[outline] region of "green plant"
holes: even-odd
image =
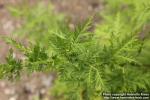
[[[78,100],[80,99],[87,100],[99,99],[102,92],[106,91],[113,92],[142,91],[147,91],[147,85],[149,88],[149,74],[144,72],[140,63],[136,59],[139,54],[139,49],[141,49],[141,41],[137,38],[135,34],[130,34],[126,35],[121,38],[116,35],[112,33],[109,42],[109,44],[102,46],[97,36],[92,36],[88,34],[87,30],[89,25],[89,21],[82,26],[78,27],[73,32],[68,30],[67,33],[62,31],[58,33],[50,35],[50,46],[52,54],[46,53],[42,47],[36,45],[25,49],[26,52],[24,52],[27,58],[22,63],[22,67],[23,67],[31,72],[36,71],[47,71],[44,69],[48,69],[50,71],[54,71],[58,72],[58,80],[59,84],[63,84],[67,85],[66,89],[63,93],[64,99]],[[17,42],[11,40],[13,44],[14,46]],[[18,48],[23,48],[22,46]],[[57,83],[56,86],[57,88]]]
[[[139,34],[139,38],[144,41],[143,50],[140,57],[139,58],[141,62],[147,66],[148,65],[150,65],[148,60],[150,56],[148,53],[150,45],[149,47],[148,43],[149,45],[149,37],[150,29],[149,31],[150,21],[150,7],[149,9],[150,1],[148,0],[128,0],[124,1],[120,0],[107,0],[105,10],[100,14],[102,17],[104,19],[102,24],[98,25],[95,31],[95,33],[99,35],[99,37],[102,37],[100,41],[106,44],[107,44],[107,41],[110,37],[109,33],[113,32],[119,35],[120,34],[131,34],[129,33],[135,34]],[[113,20],[116,19],[115,21]]]
[[[6,58],[6,64],[1,64],[0,68],[1,66],[0,70],[1,74],[0,73],[0,78],[3,78],[11,80],[16,80],[14,79],[19,78],[20,74],[20,72],[22,69],[22,65],[21,60],[17,60],[14,58],[13,51],[11,48],[8,55]]]
[[[143,27],[149,22],[149,18],[150,12],[148,6],[142,6],[139,10],[138,8],[141,2],[136,3],[134,2],[140,0],[135,0],[133,2],[129,1],[123,2],[116,2],[115,5],[120,6],[120,3],[126,4],[129,6],[124,10],[115,11],[119,9],[112,9],[116,12],[109,11],[103,12],[104,22],[100,25],[97,26],[94,33],[88,31],[91,25],[91,19],[90,19],[78,26],[77,26],[75,30],[70,30],[67,26],[63,25],[58,27],[57,31],[52,32],[48,30],[48,39],[45,41],[47,45],[46,47],[37,42],[27,47],[26,47],[12,39],[5,37],[2,38],[8,43],[14,46],[23,53],[26,57],[23,61],[19,61],[14,59],[12,61],[12,57],[9,57],[6,64],[1,65],[8,69],[3,69],[4,67],[0,67],[0,78],[6,78],[3,76],[10,76],[2,72],[9,71],[9,65],[13,65],[17,72],[26,71],[28,72],[41,71],[45,72],[46,71],[50,72],[53,71],[57,72],[58,78],[55,83],[54,89],[52,89],[54,97],[58,100],[98,100],[102,99],[101,93],[106,92],[149,92],[150,86],[150,77],[148,67],[147,65],[146,70],[144,64],[139,58],[145,49],[143,47],[145,41],[139,37],[139,33],[142,32]],[[137,10],[133,15],[132,10]],[[16,65],[19,66],[19,69],[15,67]],[[148,0],[144,2],[148,3]],[[41,28],[39,25],[37,28]],[[13,63],[10,63],[11,60]],[[112,5],[108,6],[111,7]]]
[[[53,7],[49,2],[47,5],[43,2],[37,1],[39,2],[34,3],[34,5],[31,5],[27,2],[25,2],[26,0],[23,2],[24,3],[19,5],[14,7],[15,6],[9,6],[7,7],[11,14],[13,16],[18,19],[21,23],[21,27],[20,27],[13,32],[17,36],[19,35],[20,38],[27,39],[33,42],[36,42],[34,41],[41,43],[39,44],[44,46],[48,45],[45,43],[48,41],[49,33],[52,33],[58,30],[59,30],[59,26],[64,24],[64,16],[61,14],[56,14],[53,9]]]

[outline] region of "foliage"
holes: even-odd
[[[67,26],[63,25],[58,27],[56,25],[56,31],[42,31],[48,33],[48,35],[44,35],[49,38],[45,40],[46,47],[37,42],[26,47],[12,39],[7,37],[2,37],[6,42],[14,46],[24,54],[26,58],[22,61],[14,59],[12,55],[12,51],[10,51],[10,55],[8,56],[6,64],[1,64],[0,71],[0,77],[2,78],[9,77],[14,75],[18,77],[21,71],[27,71],[32,73],[34,71],[49,71],[47,72],[54,71],[58,73],[58,79],[56,80],[54,88],[52,89],[53,93],[57,100],[98,100],[102,99],[101,93],[106,92],[149,92],[150,87],[150,83],[149,66],[145,67],[143,62],[140,58],[142,53],[143,53],[143,49],[146,50],[143,46],[145,42],[143,38],[139,37],[139,33],[143,32],[143,27],[149,22],[149,18],[150,12],[148,6],[143,5],[140,9],[139,7],[141,3],[140,0],[133,0],[132,2],[128,0],[125,2],[118,0],[116,0],[115,4],[110,2],[109,0],[107,4],[109,5],[107,9],[114,8],[113,11],[107,10],[103,14],[104,22],[97,26],[94,33],[88,31],[91,25],[92,19],[90,19],[76,27],[76,30],[70,30]],[[119,3],[125,4],[128,7],[124,10],[118,8],[114,9],[122,4]],[[47,22],[43,25],[48,25],[47,29],[52,29],[48,26],[51,24]],[[27,28],[24,30],[28,32],[31,30]],[[40,25],[35,27],[43,29]],[[32,29],[33,32],[39,32],[33,29]],[[131,12],[135,10],[136,11],[134,14]],[[37,20],[38,24],[41,20]],[[150,2],[145,0],[145,3]],[[6,72],[10,72],[7,75]]]
[[[64,16],[61,14],[55,14],[57,13],[53,11],[53,7],[49,2],[46,6],[43,1],[39,2],[33,4],[35,5],[28,5],[30,4],[24,1],[24,3],[19,6],[15,7],[11,6],[8,7],[9,12],[10,10],[11,15],[17,18],[17,20],[21,21],[22,25],[22,26],[17,29],[14,33],[18,36],[18,35],[23,38],[28,38],[30,41],[35,42],[35,41],[40,43],[40,44],[45,46],[45,44],[48,40],[48,37],[49,33],[56,32],[54,31],[59,30],[59,25],[64,23],[63,18],[64,20]]]
[[[149,56],[148,52],[150,49],[149,41],[149,37],[150,29],[149,31],[150,23],[150,1],[148,0],[128,0],[124,1],[120,0],[107,0],[106,6],[104,11],[100,14],[103,18],[104,19],[103,24],[98,25],[98,26],[95,31],[99,36],[99,37],[103,37],[100,42],[107,43],[107,40],[111,37],[109,37],[110,35],[106,33],[110,33],[112,32],[122,34],[131,34],[129,33],[135,34],[139,34],[139,38],[142,40],[144,40],[143,49],[143,53],[142,51],[140,58],[139,56],[140,61],[146,65],[147,67],[150,66],[149,60],[150,54]],[[116,21],[113,20],[115,19]]]
[[[1,65],[0,72],[1,72],[0,77],[3,78],[12,80],[19,77],[20,76],[20,72],[22,69],[22,65],[20,60],[17,60],[14,58],[13,51],[11,48],[8,56],[9,57],[6,57],[7,64],[5,64]]]

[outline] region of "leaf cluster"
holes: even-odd
[[[45,43],[46,47],[37,42],[27,47],[23,46],[22,44],[17,42],[13,39],[8,38],[4,38],[6,42],[14,46],[19,50],[25,55],[25,59],[21,61],[16,59],[12,56],[14,52],[10,51],[6,64],[2,64],[0,65],[6,67],[0,67],[0,77],[2,78],[9,77],[14,75],[19,76],[22,71],[26,71],[31,73],[35,71],[39,71],[48,72],[54,71],[58,74],[58,78],[55,83],[53,90],[52,88],[53,94],[57,100],[102,100],[101,93],[106,92],[149,92],[150,87],[150,83],[149,66],[145,68],[144,63],[139,59],[144,50],[143,46],[145,42],[143,38],[139,38],[139,33],[142,32],[143,27],[149,22],[149,18],[150,12],[145,5],[140,8],[139,7],[141,3],[140,0],[133,0],[132,2],[128,0],[125,2],[118,0],[112,3],[112,1],[108,0],[107,3],[109,5],[107,9],[114,8],[113,11],[109,10],[103,13],[104,22],[96,27],[95,32],[89,32],[88,30],[91,25],[92,19],[89,19],[75,28],[75,30],[71,30],[63,24],[58,27],[57,31],[50,31],[51,28],[49,27],[50,23],[45,22],[44,25],[48,25],[47,29],[49,30]],[[121,8],[116,8],[123,3],[128,7],[122,10],[122,5]],[[145,1],[144,3],[148,4],[149,0]],[[36,27],[43,29],[40,25]],[[133,14],[131,12],[133,11],[137,11]],[[36,22],[40,23],[41,19]],[[32,31],[37,32],[36,30],[32,29]],[[25,30],[29,32],[28,28]],[[7,75],[6,72],[10,72]]]

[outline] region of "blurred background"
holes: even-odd
[[[50,12],[48,13],[60,14],[60,13],[66,17],[63,19],[68,21],[68,26],[72,28],[74,28],[74,24],[75,25],[81,22],[82,22],[90,16],[94,16],[95,18],[94,17],[95,22],[99,22],[100,21],[100,17],[97,16],[97,12],[98,14],[103,8],[104,4],[102,0],[0,0],[0,34],[5,35],[10,35],[14,34],[15,29],[19,28],[23,22],[23,19],[19,18],[15,18],[13,15],[20,13],[20,12],[18,12],[14,9],[10,7],[12,7],[16,8],[21,7],[23,7],[18,9],[23,10],[27,9],[31,11],[32,11],[32,7],[35,7],[40,4],[44,4],[46,9],[46,6],[50,5],[53,7],[49,10]],[[7,52],[10,47],[5,44],[1,39],[0,41],[0,62],[4,62],[5,57]],[[19,37],[20,37],[24,34],[22,32]],[[24,15],[24,17],[27,16],[29,15]],[[36,12],[40,12],[40,9],[39,11]],[[53,19],[48,19],[51,20]],[[23,41],[22,39],[21,41]],[[42,9],[41,10],[42,12]]]

